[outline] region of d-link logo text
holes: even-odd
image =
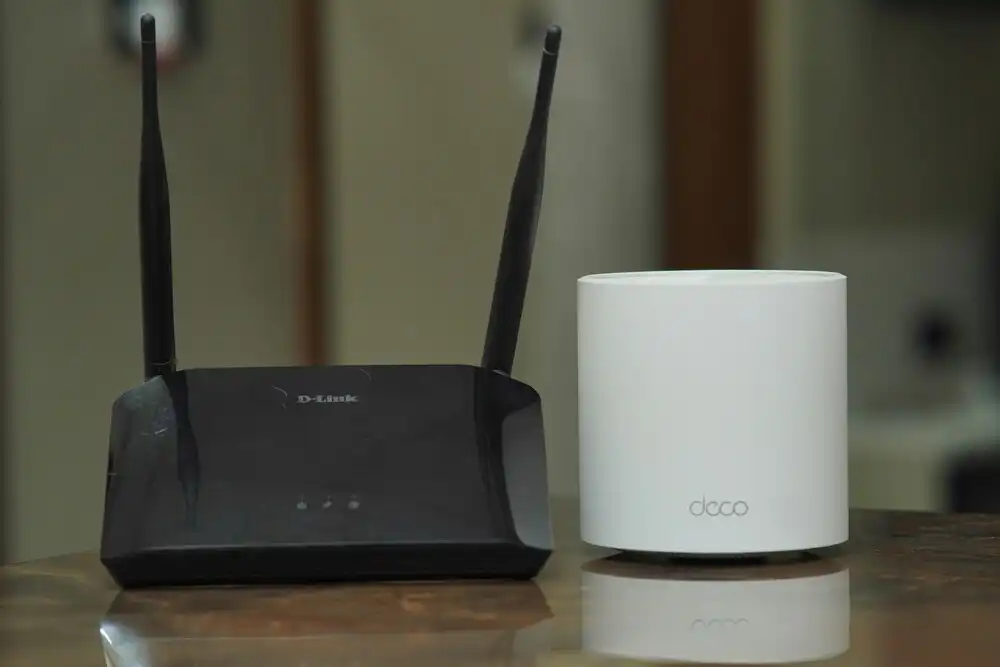
[[[356,403],[360,401],[357,395],[346,394],[348,395],[298,395],[297,400],[297,404],[320,403]]]
[[[721,501],[708,500],[704,498],[694,501],[689,506],[689,511],[692,516],[701,517],[701,516],[720,517],[742,517],[748,514],[750,509],[748,503],[742,500],[734,501],[727,500]]]

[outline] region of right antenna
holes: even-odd
[[[548,28],[545,39],[534,106],[526,139],[512,188],[495,285],[482,363],[484,368],[510,375],[515,356],[543,190],[547,128],[557,62],[562,32],[560,27],[553,25]]]
[[[139,222],[145,376],[147,380],[155,376],[173,372],[176,368],[173,299],[170,211],[165,161],[159,122],[158,103],[157,59],[155,23],[153,15],[145,14],[140,18],[142,86],[142,126],[140,167]]]

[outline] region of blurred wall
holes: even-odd
[[[472,3],[461,0],[436,0],[432,5],[391,0],[325,3],[326,103],[330,114],[327,151],[329,165],[329,234],[331,341],[334,359],[344,363],[395,363],[460,362],[479,363],[510,184],[515,170],[527,117],[512,93],[508,72],[516,19],[515,3]]]
[[[964,365],[981,357],[985,326],[984,231],[1000,214],[1000,58],[1000,11],[971,14],[939,1],[937,10],[906,8],[906,2],[887,3],[874,0],[764,0],[763,7],[763,56],[766,230],[762,251],[772,265],[837,269],[848,274],[850,295],[852,403],[863,410],[890,403],[906,404],[910,393],[934,393],[927,385],[945,380],[927,370],[914,343],[918,318],[926,307],[942,307],[951,319],[961,340],[955,356]]]
[[[544,402],[552,493],[572,496],[577,490],[575,279],[589,272],[653,267],[659,260],[659,144],[656,1],[648,0],[613,3],[590,0],[508,3],[472,3],[461,0],[436,0],[433,4],[374,0],[327,4],[328,39],[332,63],[327,86],[334,130],[329,137],[332,233],[329,242],[333,272],[331,331],[338,362],[479,362],[510,187],[527,125],[539,56],[538,40],[518,47],[517,33],[522,11],[536,11],[543,20],[558,20],[565,30],[551,118],[545,197],[514,374],[538,387]]]
[[[601,0],[553,0],[545,6],[566,31],[548,153],[547,208],[538,234],[534,300],[528,301],[526,375],[540,391],[544,400],[552,494],[571,496],[578,494],[576,279],[591,273],[662,269],[664,217],[661,203],[664,192],[662,126],[663,73],[661,69],[661,1],[633,0],[612,3]]]
[[[1000,57],[1000,9],[977,14],[948,7],[949,2],[938,2],[938,11],[906,7],[907,3],[872,0],[765,0],[766,49],[784,61],[770,60],[789,93],[773,103],[796,106],[781,117],[782,132],[794,133],[794,145],[783,148],[799,169],[785,178],[794,178],[796,226],[804,233],[839,228],[904,230],[916,225],[947,226],[978,224],[1000,206],[1000,101],[996,72]]]
[[[997,440],[997,402],[984,379],[987,367],[984,345],[989,310],[996,307],[996,295],[987,291],[985,234],[1000,212],[1000,11],[967,12],[946,1],[931,3],[884,2],[879,0],[767,0],[763,1],[764,181],[766,233],[762,246],[767,263],[783,267],[832,269],[848,274],[849,366],[851,407],[851,501],[854,506],[918,510],[945,510],[945,483],[950,457]],[[917,343],[917,329],[929,308],[940,312],[958,337],[950,357],[930,364]],[[918,4],[935,4],[935,9],[912,7]]]
[[[520,11],[534,3],[478,3],[438,0],[432,5],[375,0],[326,4],[328,159],[331,348],[337,362],[479,362],[509,191],[526,128],[538,61],[538,43],[519,47]],[[140,381],[141,349],[136,226],[136,174],[139,122],[137,70],[110,50],[98,6],[65,7],[56,0],[3,1],[4,85],[12,103],[3,106],[8,188],[6,253],[11,274],[8,397],[12,419],[6,444],[11,561],[97,547],[110,405],[119,391]],[[178,348],[183,366],[294,363],[293,266],[286,223],[293,187],[290,13],[283,3],[260,0],[220,0],[208,4],[206,52],[162,78],[161,103],[173,205]],[[659,260],[658,90],[654,0],[611,5],[595,0],[537,2],[536,10],[567,28],[551,123],[546,196],[515,373],[540,388],[545,403],[553,494],[576,493],[575,279],[585,273],[653,267]]]
[[[61,0],[5,0],[2,5],[4,174],[6,192],[4,253],[8,262],[7,411],[11,418],[6,437],[8,560],[22,560],[98,546],[110,407],[118,392],[142,380],[137,240],[137,174],[139,131],[139,83],[137,66],[118,57],[104,28],[105,2],[66,3]],[[162,76],[160,96],[173,209],[178,352],[184,366],[288,363],[295,361],[291,264],[286,229],[292,181],[291,30],[289,6],[269,0],[218,0],[206,3],[207,39],[203,54]]]

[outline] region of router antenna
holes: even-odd
[[[144,14],[140,20],[142,69],[142,126],[140,167],[139,222],[145,379],[172,372],[176,369],[172,276],[170,212],[166,168],[159,122],[157,85],[157,58],[155,21],[152,15]]]
[[[562,31],[557,25],[548,27],[545,39],[534,106],[525,143],[512,188],[500,258],[495,281],[492,304],[482,363],[484,368],[510,375],[513,365],[526,291],[543,190],[547,127]]]

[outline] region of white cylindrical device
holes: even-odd
[[[578,361],[581,530],[585,542],[619,550],[689,555],[726,556],[809,550],[837,545],[848,539],[846,316],[846,277],[833,272],[762,271],[677,271],[592,275],[578,280]]]
[[[721,664],[788,664],[831,660],[849,651],[851,642],[850,629],[851,613],[849,571],[837,562],[820,561],[760,569],[760,576],[752,577],[745,571],[712,578],[691,573],[674,572],[652,565],[627,565],[603,561],[583,567],[582,646],[587,653],[653,662],[669,661]]]

